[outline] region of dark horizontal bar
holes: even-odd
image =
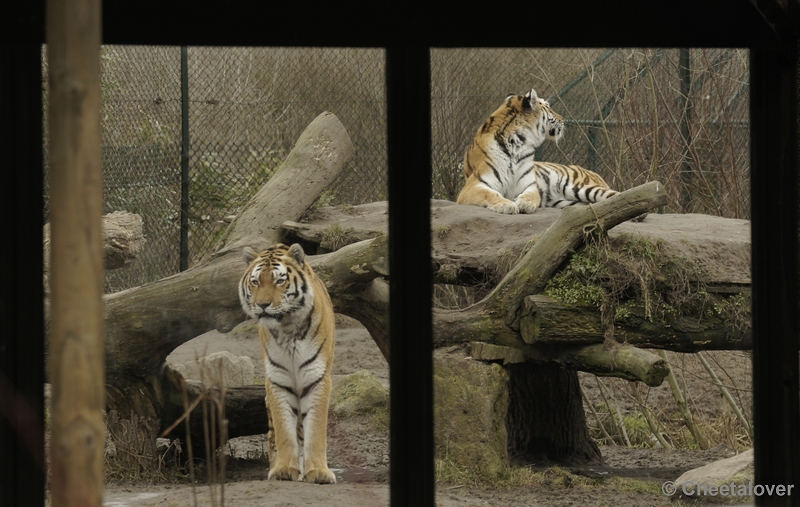
[[[249,46],[323,46],[382,47],[409,41],[428,47],[628,47],[632,45],[654,47],[755,47],[773,43],[776,39],[773,31],[749,0],[673,0],[666,2],[631,0],[508,4],[492,6],[492,13],[453,2],[433,2],[416,9],[402,2],[390,2],[379,5],[365,2],[335,3],[254,2],[250,0],[171,2],[160,0],[104,0],[103,5],[103,39],[106,44]],[[4,40],[44,41],[43,26],[37,25],[32,12],[43,11],[44,0],[11,2],[0,23],[7,23],[0,33]]]

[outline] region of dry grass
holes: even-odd
[[[717,351],[692,354],[666,353],[694,424],[706,442],[706,449],[724,445],[739,450],[752,448],[752,394],[751,361],[749,352],[733,351]],[[627,445],[643,447],[663,447],[646,423],[642,422],[644,410],[649,411],[662,437],[674,449],[699,449],[703,448],[689,427],[667,383],[655,388],[618,379],[600,378],[581,373],[581,383],[585,394],[584,405],[591,434],[599,443],[607,445]],[[628,445],[621,428],[611,423],[609,414],[614,410],[610,402],[601,395],[600,390],[612,394],[628,435],[635,434]],[[701,358],[707,362],[715,376],[716,381],[702,364]],[[719,384],[728,390],[730,398],[720,395]],[[638,391],[638,396],[644,403],[640,404],[634,391]]]

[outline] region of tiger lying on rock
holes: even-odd
[[[539,207],[562,207],[595,203],[620,193],[611,189],[601,176],[594,172],[578,166],[534,161],[535,149],[548,139],[557,141],[563,136],[564,124],[563,117],[553,111],[547,101],[538,97],[534,89],[523,95],[508,95],[504,102],[479,129],[471,145],[466,151],[463,164],[467,181],[456,201],[460,204],[475,204],[503,214],[532,213]],[[644,214],[636,220],[644,219]]]

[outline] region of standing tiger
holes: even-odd
[[[532,213],[540,206],[561,208],[577,204],[587,204],[601,201],[616,194],[598,174],[576,165],[564,165],[534,161],[535,149],[548,139],[558,141],[562,136],[564,128],[563,117],[553,111],[547,101],[538,97],[532,88],[526,95],[508,95],[504,102],[479,129],[471,145],[466,151],[463,164],[467,182],[458,197],[457,203],[479,205],[503,214]]]
[[[327,424],[331,385],[331,371],[334,353],[335,329],[333,306],[324,284],[305,261],[304,251],[298,243],[289,247],[279,244],[261,252],[245,247],[243,254],[248,267],[239,284],[239,296],[242,307],[249,316],[257,319],[262,352],[266,373],[265,384],[269,423],[269,479],[296,480],[325,484],[336,483],[336,478],[327,465]]]

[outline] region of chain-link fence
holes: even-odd
[[[324,110],[336,114],[352,138],[356,151],[340,176],[320,199],[327,204],[356,204],[386,199],[386,121],[383,49],[325,48],[188,48],[184,63],[188,101],[182,102],[181,47],[103,46],[102,95],[103,154],[106,212],[124,210],[142,215],[148,247],[130,267],[107,272],[106,291],[116,291],[174,274],[181,267],[182,107],[188,107],[188,228],[182,236],[188,239],[189,265],[198,260],[215,244],[229,222],[278,168],[305,127]],[[747,50],[724,49],[436,49],[431,51],[433,197],[455,200],[463,183],[462,156],[477,129],[509,93],[523,93],[532,87],[565,117],[568,128],[560,144],[545,143],[537,152],[536,159],[581,165],[598,172],[615,188],[624,189],[655,179],[665,184],[670,197],[667,212],[701,212],[741,218],[749,218],[749,80]]]

